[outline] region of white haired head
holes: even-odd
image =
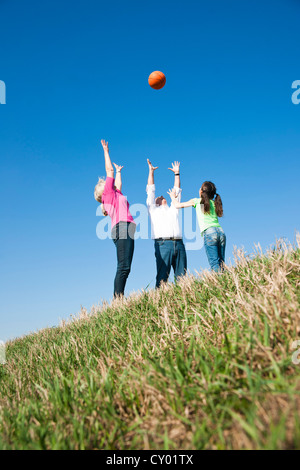
[[[108,214],[105,210],[103,205],[102,202],[102,195],[104,191],[105,186],[105,182],[106,182],[104,178],[100,178],[99,176],[98,182],[95,187],[94,192],[94,199],[102,205],[102,211],[104,216],[107,216]]]

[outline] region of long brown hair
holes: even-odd
[[[223,207],[222,200],[219,194],[217,194],[215,184],[209,181],[205,181],[202,185],[201,187],[202,193],[201,198],[201,202],[204,206],[204,213],[208,214],[209,212],[210,214],[210,200],[214,200],[216,213],[218,217],[222,217],[223,215]]]

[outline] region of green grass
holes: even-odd
[[[56,328],[48,329],[7,343],[7,364],[0,366],[0,449],[293,449],[300,448],[300,366],[292,363],[292,342],[300,337],[300,249],[278,247],[265,255],[257,254],[249,259],[240,252],[237,264],[220,275],[209,273],[196,277],[187,277],[176,285],[166,285],[158,291],[143,292],[93,310],[89,315],[84,311],[75,319]]]

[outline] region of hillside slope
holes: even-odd
[[[187,277],[176,286],[166,285],[158,291],[142,292],[88,313],[83,311],[78,318],[57,328],[47,329],[7,344],[7,364],[0,366],[0,449],[217,449],[266,448],[271,449],[300,448],[300,369],[292,342],[300,338],[300,249],[277,247],[265,256],[260,254],[247,258],[240,251],[237,265],[221,275],[206,273],[198,277]]]

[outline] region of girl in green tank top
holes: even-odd
[[[218,218],[223,216],[223,207],[221,197],[217,194],[215,184],[209,181],[205,181],[202,185],[199,191],[199,197],[186,202],[177,203],[175,191],[171,190],[168,193],[172,200],[173,204],[177,209],[189,207],[193,206],[196,210],[197,217],[200,228],[201,234],[204,238],[204,244],[207,256],[212,270],[217,271],[222,270],[225,260],[225,255],[226,237],[224,232],[219,223]]]

